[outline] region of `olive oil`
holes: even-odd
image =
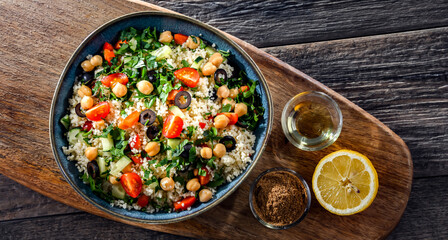
[[[334,126],[330,112],[327,107],[322,104],[315,102],[308,101],[304,101],[297,104],[294,108],[290,113],[287,119],[287,123],[288,131],[293,138],[304,145],[313,145],[319,142],[325,141],[332,136]]]

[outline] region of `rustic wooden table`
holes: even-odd
[[[421,1],[340,1],[312,1],[259,1],[253,2],[231,1],[149,1],[156,4],[198,19],[244,40],[279,58],[323,83],[361,107],[387,125],[406,141],[412,155],[414,164],[414,182],[409,202],[401,222],[388,238],[393,239],[448,239],[448,184],[448,79],[448,3],[444,1],[425,2]],[[17,239],[26,238],[114,238],[118,239],[139,238],[180,239],[180,237],[138,228],[115,222],[74,209],[29,190],[0,174],[0,236]],[[7,1],[0,3],[0,12],[12,14],[15,7],[37,8],[50,11],[58,10],[58,6],[44,1],[31,1],[26,6]],[[0,149],[9,145],[7,132],[0,127]],[[4,61],[0,66],[2,73],[8,73],[7,68],[15,68]],[[10,50],[7,45],[0,43],[0,55]],[[0,112],[1,122],[7,122],[7,112]],[[0,33],[1,39],[8,37],[5,31]],[[57,33],[47,33],[57,37]]]

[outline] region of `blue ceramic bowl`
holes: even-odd
[[[181,221],[204,212],[218,204],[231,194],[243,181],[249,174],[259,159],[264,149],[272,127],[273,110],[271,98],[267,84],[261,72],[252,59],[238,45],[216,29],[191,18],[174,14],[159,12],[139,12],[122,16],[103,25],[90,34],[78,47],[67,64],[61,75],[55,91],[51,107],[49,123],[51,145],[55,159],[62,173],[69,184],[83,197],[89,202],[103,211],[110,214],[127,220],[154,224],[158,223],[162,224]],[[212,200],[206,203],[202,203],[188,211],[150,214],[144,212],[113,207],[106,201],[93,194],[89,186],[83,183],[74,162],[68,161],[62,150],[68,143],[64,134],[66,130],[60,123],[60,119],[67,113],[68,101],[72,94],[72,88],[75,82],[75,77],[81,73],[80,63],[90,54],[99,53],[104,42],[117,42],[120,32],[128,27],[132,27],[143,30],[149,26],[155,27],[159,30],[169,30],[175,33],[179,32],[185,34],[199,36],[210,43],[215,43],[217,48],[223,50],[230,50],[231,55],[229,59],[232,65],[237,67],[246,72],[249,78],[258,81],[257,92],[260,93],[265,111],[263,118],[255,132],[257,138],[254,146],[255,152],[253,159],[244,172],[231,182],[218,187],[217,191]]]

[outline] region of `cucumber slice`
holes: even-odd
[[[156,60],[159,61],[163,59],[165,59],[169,57],[169,56],[172,52],[172,50],[169,46],[165,45],[164,46],[152,52],[151,55],[156,56]]]
[[[167,145],[171,147],[173,149],[174,149],[181,143],[181,139],[179,138],[170,138],[172,139],[167,139]]]
[[[174,139],[167,139],[167,145],[171,147],[172,150],[167,150],[167,157],[170,161],[172,158],[172,153],[175,148],[180,144],[181,140],[182,139],[176,138],[172,138]]]
[[[98,157],[97,160],[98,165],[100,173],[101,178],[106,176],[106,171],[108,170],[106,164],[105,158],[103,157]]]
[[[217,51],[215,49],[210,46],[207,46],[205,49],[207,53],[207,57],[209,57],[215,53]]]
[[[106,159],[112,157],[112,154],[109,152],[102,152],[102,155],[100,155]]]
[[[175,115],[176,116],[178,116],[184,119],[185,117],[185,116],[182,111],[181,111],[179,107],[175,106],[171,106],[169,109],[169,111]]]
[[[110,173],[111,175],[116,176],[130,163],[133,161],[126,156],[124,156],[120,158],[116,163],[112,165]]]
[[[114,143],[111,135],[109,133],[107,137],[108,138],[100,138],[102,142],[103,150],[104,151],[109,151],[114,147]]]
[[[77,143],[79,139],[82,139],[82,136],[80,135],[81,129],[79,128],[74,128],[70,130],[69,131],[67,135],[68,141],[68,142],[73,145]]]
[[[191,68],[197,69],[198,70],[204,61],[204,59],[199,60],[198,62],[194,61],[191,66]]]
[[[63,126],[68,130],[70,125],[70,121],[68,113],[67,116],[66,114],[63,118],[62,117],[60,121]]]
[[[112,196],[113,196],[119,199],[124,199],[126,193],[124,189],[121,184],[115,184],[113,185],[112,186]]]

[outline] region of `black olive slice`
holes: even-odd
[[[190,158],[189,157],[189,152],[192,147],[192,144],[186,144],[183,149],[183,152],[179,155],[182,157],[186,159]]]
[[[81,105],[79,102],[75,107],[75,111],[78,116],[81,117],[86,117],[86,116],[81,109]]]
[[[154,125],[152,125],[147,128],[146,133],[147,137],[151,140],[155,139],[159,134],[159,132],[160,132],[158,127]]]
[[[229,152],[235,149],[236,147],[236,140],[231,136],[224,136],[220,141],[220,143],[224,144],[226,148],[226,151]]]
[[[147,109],[140,113],[139,122],[143,125],[147,126],[151,125],[155,122],[156,118],[156,114],[151,110]]]
[[[191,103],[191,95],[187,92],[185,91],[181,91],[177,93],[174,100],[175,105],[179,107],[180,109],[184,109],[188,107]],[[180,100],[182,96],[185,100],[184,102]]]
[[[227,81],[227,74],[225,70],[223,69],[217,69],[214,74],[214,79],[216,84],[221,85],[223,82],[221,80],[222,78],[224,82],[228,82]]]
[[[90,161],[87,165],[87,170],[89,175],[94,179],[95,179],[100,176],[100,172],[99,167],[96,160],[92,160],[94,161]]]
[[[156,79],[156,74],[155,70],[152,70],[148,72],[147,71],[148,81],[152,83],[156,82],[157,78]]]
[[[94,72],[92,71],[90,72],[85,72],[81,74],[78,76],[78,80],[82,82],[81,83],[85,85],[89,85],[89,84],[93,79],[94,81]]]

